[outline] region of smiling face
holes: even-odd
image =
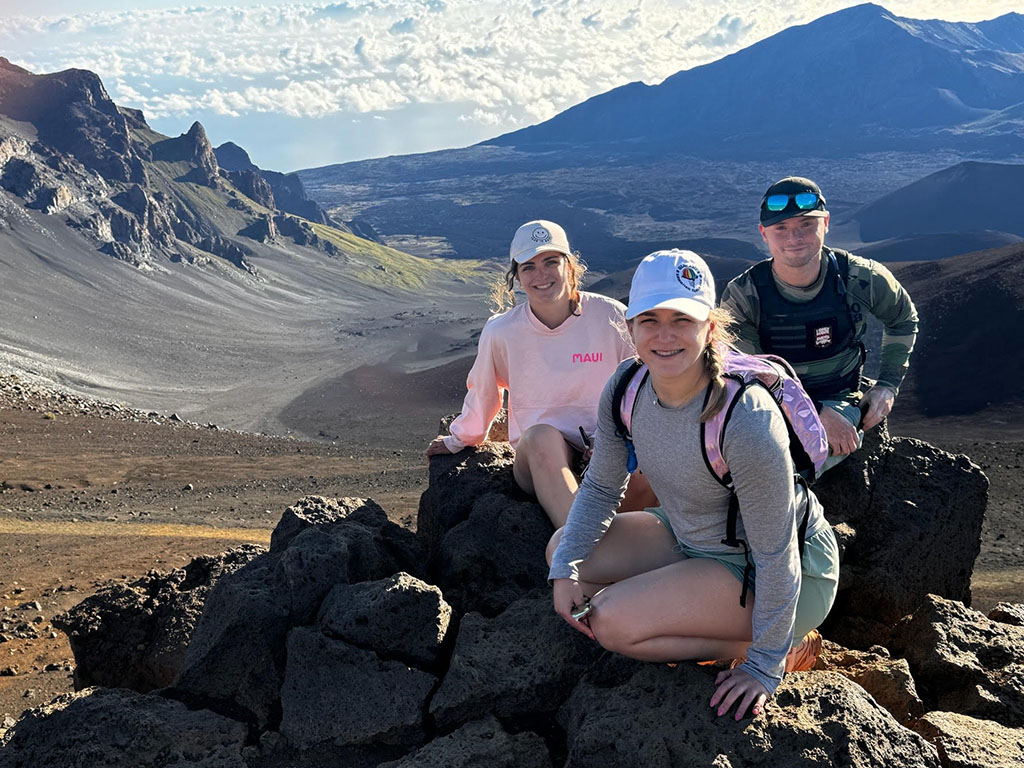
[[[817,264],[828,228],[829,216],[822,217],[814,216],[794,216],[767,227],[759,226],[760,232],[778,266],[786,270],[800,270],[806,268],[813,262]]]
[[[698,378],[704,373],[702,357],[709,340],[714,320],[698,321],[680,311],[664,308],[658,308],[638,314],[630,323],[630,331],[639,357],[657,378],[672,379],[684,376]]]
[[[565,256],[561,252],[548,251],[541,253],[518,265],[516,276],[531,305],[569,301],[570,295],[569,275]]]

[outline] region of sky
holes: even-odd
[[[344,0],[340,2],[269,2],[265,0],[201,0],[195,4],[157,0],[0,0],[0,55],[38,74],[77,66],[96,72],[117,104],[142,109],[151,127],[172,137],[184,132],[198,119],[215,145],[231,140],[248,150],[253,161],[263,168],[286,171],[374,157],[464,146],[542,121],[590,97],[635,80],[655,85],[675,72],[714,61],[784,29],[858,3],[841,0],[732,0],[727,4],[712,0]],[[1021,9],[1021,0],[888,0],[883,6],[898,16],[977,22]]]

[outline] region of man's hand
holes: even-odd
[[[430,443],[425,454],[429,457],[436,455],[443,455],[450,454],[451,452],[446,445],[442,436],[439,436]]]
[[[876,426],[891,412],[895,398],[895,393],[890,387],[877,385],[867,390],[863,396],[860,406],[862,413],[862,427],[865,432]]]
[[[859,441],[858,430],[838,412],[827,405],[823,405],[820,415],[832,455],[848,455],[857,449]]]

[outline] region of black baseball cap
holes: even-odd
[[[769,226],[790,218],[800,216],[824,217],[827,215],[826,200],[817,184],[807,178],[792,176],[781,179],[769,187],[762,198],[760,209],[760,223],[764,226]]]

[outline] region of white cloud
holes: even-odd
[[[718,3],[675,0],[352,0],[338,2],[259,4],[253,0],[238,5],[212,0],[205,6],[68,14],[46,17],[0,15],[0,49],[13,61],[40,73],[78,65],[98,72],[122,104],[141,108],[152,117],[180,116],[183,120],[200,111],[239,117],[254,113],[308,117],[401,110],[411,105],[458,105],[459,120],[505,131],[542,120],[598,93],[634,80],[656,83],[675,72],[713,60],[785,28],[853,4],[854,0],[794,0],[783,8],[763,0],[734,0],[723,17]],[[989,18],[1012,9],[1020,0],[889,0],[885,5],[896,14],[919,17]]]

